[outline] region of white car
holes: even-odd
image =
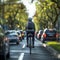
[[[13,42],[12,43],[16,42],[16,44],[19,44],[19,40],[20,42],[19,37],[17,33],[18,32],[12,31],[8,31],[10,32],[5,33],[7,37],[9,40],[9,42]]]

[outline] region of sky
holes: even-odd
[[[33,1],[35,2],[31,3],[31,0],[22,0],[23,3],[26,7],[26,12],[28,13],[28,17],[33,17],[36,11],[36,9],[35,4],[36,0]]]
[[[38,0],[34,0],[32,4],[31,1],[32,0],[19,0],[23,2],[23,3],[26,7],[26,11],[28,15],[28,17],[33,17],[36,11],[35,2]],[[4,1],[2,0],[0,0],[2,1]],[[7,0],[4,0],[5,1]]]

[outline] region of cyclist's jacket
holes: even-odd
[[[26,28],[26,30],[32,30],[32,28],[35,32],[35,26],[33,22],[32,21],[28,21]]]

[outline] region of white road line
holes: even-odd
[[[21,52],[21,50],[10,50],[10,52],[13,52],[11,53],[16,52]]]
[[[42,45],[45,47],[47,47],[47,45],[45,44]]]
[[[10,53],[17,53],[15,52],[19,53],[23,53],[21,52],[28,53],[29,53],[29,50],[10,50]]]
[[[26,45],[25,44],[21,47],[24,48],[25,48]]]
[[[10,56],[10,58],[18,58],[20,56]]]
[[[18,59],[19,60],[23,60],[24,54],[25,53],[21,53],[21,54]]]

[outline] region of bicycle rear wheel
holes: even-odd
[[[29,34],[29,39],[28,37],[29,41],[28,42],[29,46],[30,56],[32,52],[32,44],[33,46],[32,41],[32,34]]]
[[[30,48],[29,46],[30,50],[30,55],[31,53],[32,48],[31,41],[32,43],[31,38],[31,36],[30,39]]]

